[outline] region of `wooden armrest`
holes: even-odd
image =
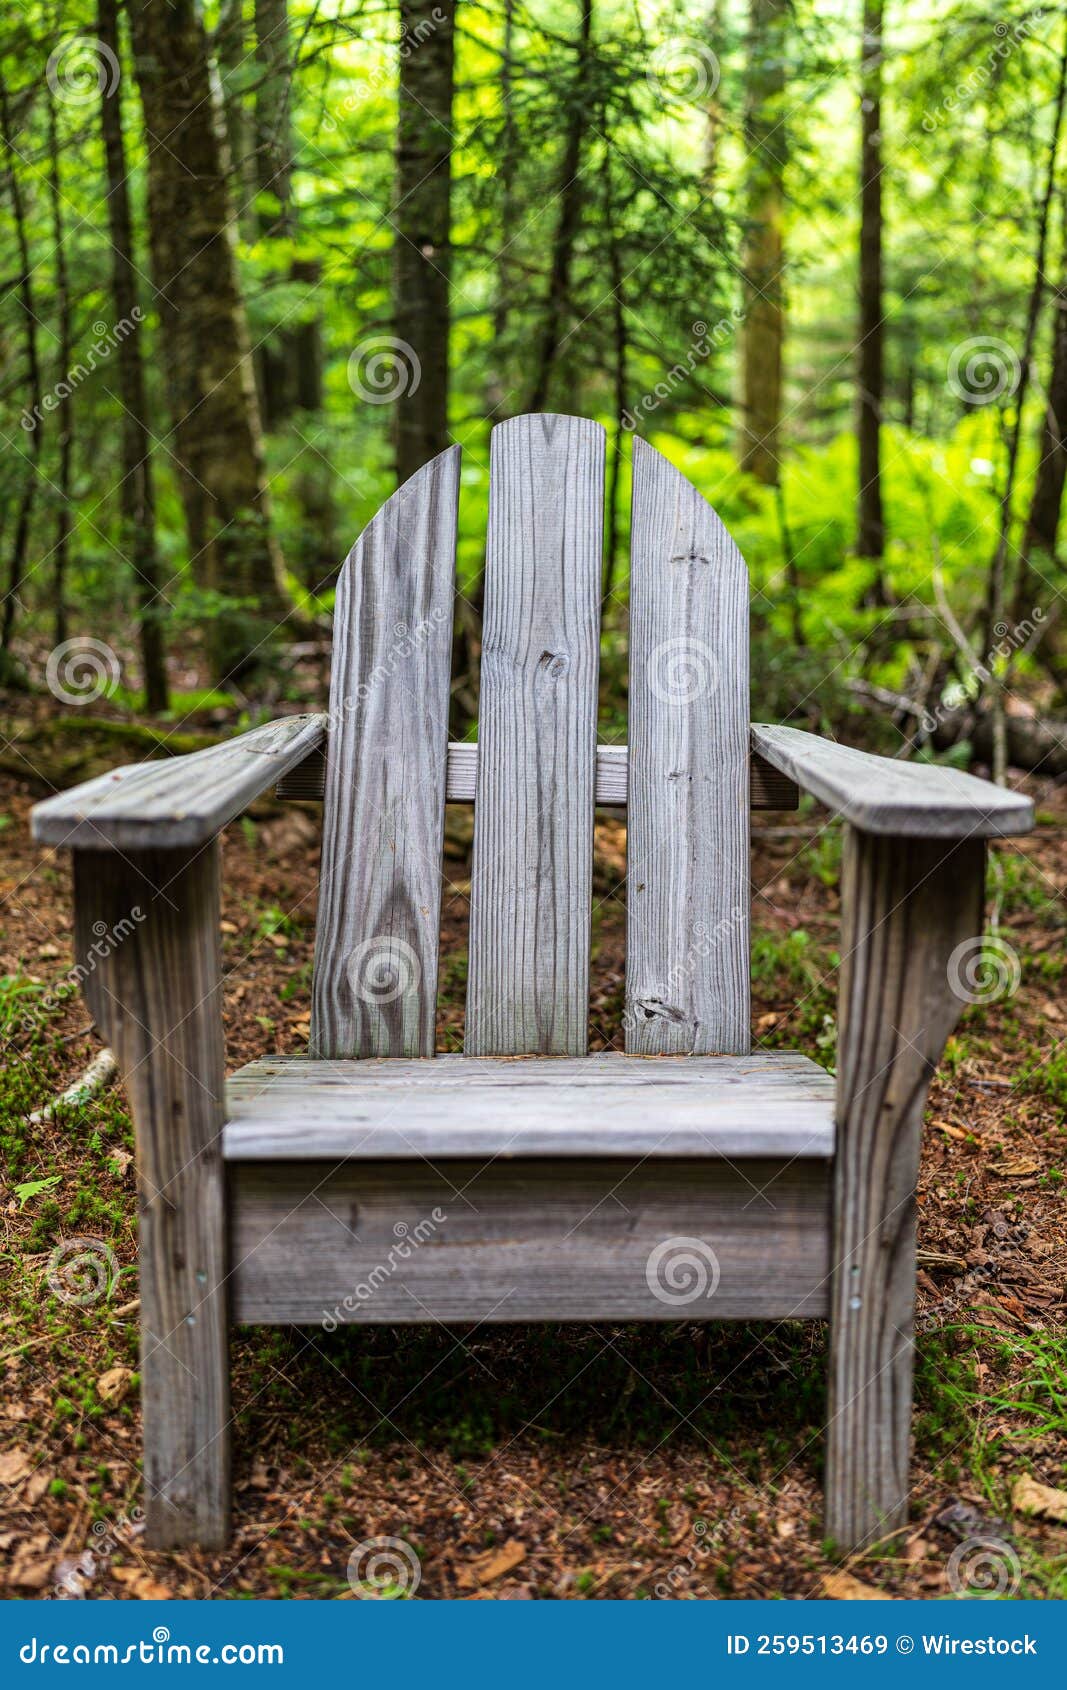
[[[206,843],[251,802],[325,739],[327,718],[319,714],[285,717],[252,730],[222,744],[168,760],[124,766],[36,805],[30,818],[34,838],[47,844],[94,849],[116,848],[128,850],[195,847]]]
[[[1029,799],[953,768],[899,761],[874,755],[790,727],[752,724],[751,745],[768,762],[861,831],[871,834],[953,839],[1001,837],[1025,833],[1034,826],[1034,807]]]

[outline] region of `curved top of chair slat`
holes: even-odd
[[[493,429],[482,654],[480,728],[471,896],[466,1048],[469,1055],[584,1054],[587,1036],[600,590],[602,560],[604,429],[590,420],[551,413],[512,418]]]
[[[311,1035],[311,1053],[321,1057],[432,1056],[434,1039],[460,448],[456,445],[432,460],[391,497],[360,536],[341,571],[335,606],[323,836]]]
[[[635,438],[630,586],[630,637],[626,1047],[628,1054],[744,1054],[749,1050],[748,675],[748,579],[743,557],[715,511],[668,460],[645,442]]]

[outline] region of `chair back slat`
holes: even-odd
[[[465,1051],[470,1055],[585,1054],[587,1033],[603,496],[604,430],[592,421],[568,416],[532,415],[508,420],[492,433],[473,858]]]
[[[745,1053],[750,1049],[749,924],[749,650],[747,573],[741,554],[712,508],[668,461],[641,439],[634,439],[630,600],[629,778],[628,782],[626,1051],[635,1055]]]
[[[315,1057],[433,1056],[434,1046],[460,447],[453,447],[432,460],[390,498],[357,541],[342,570],[336,596],[319,901],[310,1048]]]

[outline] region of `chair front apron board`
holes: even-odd
[[[915,1190],[926,1087],[964,1001],[952,988],[952,961],[982,931],[985,839],[1027,831],[1034,818],[1027,799],[953,770],[877,758],[788,727],[749,725],[748,577],[739,551],[708,502],[648,443],[634,439],[627,746],[596,744],[605,431],[585,418],[531,415],[492,431],[478,744],[448,743],[460,448],[432,460],[385,504],[350,552],[337,588],[329,711],[275,721],[202,753],[119,770],[35,807],[34,836],[74,852],[76,941],[90,1007],[126,1078],[137,1133],[147,1540],[159,1546],[224,1545],[230,1532],[230,1323],[294,1324],[828,1318],[827,1533],[845,1550],[868,1545],[906,1522],[915,1266]],[[250,801],[276,784],[280,796],[324,802],[310,1053],[258,1059],[226,1080],[222,1029],[217,835]],[[799,786],[845,822],[837,1080],[802,1053],[750,1049],[749,809],[795,807]],[[595,806],[627,806],[627,954],[622,1049],[587,1055]],[[434,1054],[445,802],[475,803],[464,1054]]]

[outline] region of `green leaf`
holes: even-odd
[[[19,1208],[23,1209],[29,1201],[45,1193],[53,1191],[61,1182],[61,1177],[57,1175],[40,1180],[25,1182],[15,1186],[15,1195],[19,1202]]]

